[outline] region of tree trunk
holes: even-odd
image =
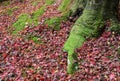
[[[73,27],[72,30],[71,29],[70,35],[64,46],[64,49],[68,52],[68,67],[67,67],[67,72],[71,74],[74,73],[74,71],[77,69],[77,63],[76,62],[77,61],[77,58],[76,57],[78,56],[75,54],[74,50],[79,47],[82,46],[82,44],[86,41],[87,38],[89,38],[89,37],[93,37],[94,35],[95,37],[98,36],[101,32],[102,31],[104,26],[103,25],[104,25],[104,22],[105,20],[111,19],[111,21],[112,21],[114,26],[113,26],[114,28],[113,29],[116,27],[118,27],[118,26],[116,26],[119,23],[117,22],[116,15],[115,15],[116,13],[115,13],[116,12],[116,8],[115,7],[116,7],[119,1],[119,0],[86,0],[85,8],[84,8],[83,14],[78,19],[76,22]],[[111,29],[108,30],[112,30],[112,25],[111,25]],[[75,9],[77,9],[76,7],[75,9],[73,8],[75,12]],[[82,1],[82,0],[78,0],[78,1]],[[85,0],[83,0],[84,2]],[[79,6],[76,6],[79,7]],[[78,4],[77,4],[78,5]],[[116,23],[117,23],[117,24]]]

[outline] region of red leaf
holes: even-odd
[[[112,74],[110,74],[110,78],[111,80],[115,78],[115,76],[112,72]]]
[[[4,59],[9,55],[5,53],[4,53],[2,55]]]
[[[111,35],[111,32],[104,32],[102,35],[102,37],[107,38]]]

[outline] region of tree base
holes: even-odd
[[[68,53],[68,63],[67,72],[70,74],[74,73],[74,70],[75,72],[77,66],[76,64],[78,63],[74,62],[76,63],[73,62],[78,60],[76,59],[78,58],[74,58],[74,56],[77,56],[74,52],[75,49],[81,46],[82,46],[82,45],[86,40],[88,38],[93,36],[97,36],[99,33],[98,31],[100,30],[97,30],[103,27],[103,18],[102,20],[103,16],[102,18],[103,14],[103,7],[100,6],[103,6],[102,3],[100,5],[96,4],[98,5],[95,4],[91,5],[92,4],[87,4],[86,8],[84,9],[83,13],[78,20],[77,20],[70,33],[70,35],[64,46],[64,51],[65,49]]]

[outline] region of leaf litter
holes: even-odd
[[[56,6],[57,5],[49,6],[48,7],[48,12],[46,9],[46,14],[45,12],[41,18],[40,18],[42,23],[35,27],[26,26],[24,30],[19,33],[20,37],[13,36],[8,30],[13,22],[15,21],[18,15],[24,12],[24,11],[20,11],[25,7],[29,10],[27,11],[25,10],[26,13],[29,13],[30,9],[32,12],[40,6],[40,5],[36,6],[37,8],[30,8],[30,1],[26,0],[23,2],[28,4],[27,5],[22,3],[14,3],[11,7],[16,5],[20,7],[18,10],[14,11],[14,16],[15,17],[4,14],[0,15],[0,67],[0,80],[9,81],[61,81],[119,81],[120,79],[120,52],[119,54],[120,46],[120,36],[116,36],[110,32],[104,32],[100,38],[96,39],[92,39],[83,44],[83,46],[77,49],[76,48],[77,55],[78,53],[79,65],[79,70],[73,75],[68,75],[66,71],[67,65],[67,53],[64,53],[62,50],[65,40],[67,40],[70,30],[74,22],[66,21],[67,22],[62,22],[60,27],[61,27],[59,31],[54,31],[56,30],[51,29],[46,25],[44,25],[44,21],[42,22],[46,17],[47,18],[51,18],[53,15],[50,14],[54,14],[54,16],[60,16],[60,12],[56,11],[55,12]],[[25,37],[31,35],[39,37],[40,37],[40,41],[43,41],[39,44],[36,44],[34,41],[25,39]]]

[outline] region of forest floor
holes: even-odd
[[[76,51],[78,55],[79,65],[79,69],[76,73],[72,75],[68,75],[66,71],[67,65],[67,53],[63,52],[63,47],[64,43],[67,39],[71,28],[74,23],[74,21],[62,21],[60,25],[60,30],[52,30],[54,29],[48,27],[48,25],[44,23],[45,19],[48,18],[55,16],[57,17],[61,15],[59,11],[57,11],[57,7],[59,6],[61,0],[58,0],[58,2],[52,3],[46,0],[26,0],[23,2],[14,2],[6,1],[0,4],[0,81],[120,81],[120,36],[118,35],[116,36],[113,32],[109,32],[105,31],[99,38],[89,40],[83,44],[83,46],[77,49],[76,50]],[[30,22],[25,20],[24,28],[18,29],[15,33],[15,28],[13,24],[14,23],[18,20],[19,16],[24,13],[29,14],[29,16],[32,16],[35,11],[43,6],[44,5],[46,5],[44,12],[41,16],[37,17],[39,18],[37,24],[37,25],[32,24],[32,25],[27,22]],[[20,23],[18,25],[23,26]],[[25,16],[25,17],[27,18],[25,19],[30,18]]]

